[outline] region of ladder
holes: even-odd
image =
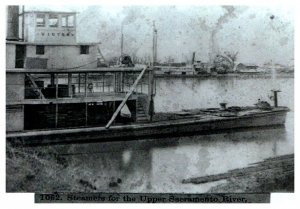
[[[99,45],[98,44],[97,51],[98,51],[97,58],[97,67],[101,67],[102,66],[107,65],[107,63],[102,53]]]
[[[31,83],[34,88],[35,93],[37,91],[39,95],[41,98],[41,99],[45,99],[45,98],[42,92],[41,93],[41,89],[38,87],[33,78],[30,74],[26,73],[27,78],[29,79]]]

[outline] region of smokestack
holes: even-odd
[[[15,40],[13,41],[19,40],[19,6],[8,6],[7,9],[7,35],[6,39],[9,40]]]
[[[193,52],[192,59],[192,65],[194,65],[195,60],[195,56],[196,52]]]

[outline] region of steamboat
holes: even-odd
[[[264,127],[269,126],[284,125],[288,108],[278,106],[277,95],[278,91],[274,91],[274,107],[260,100],[255,106],[243,107],[227,107],[225,103],[221,103],[219,108],[203,108],[164,113],[155,113],[154,108],[155,84],[156,32],[154,28],[153,49],[153,65],[145,66],[134,65],[129,57],[122,54],[119,66],[109,66],[102,55],[99,43],[76,43],[76,13],[72,12],[34,11],[25,11],[17,6],[8,6],[8,16],[6,50],[6,140],[16,144],[40,144],[86,142],[106,140],[114,140],[137,139],[155,136],[163,136],[175,134],[212,133],[217,131],[234,130],[241,128]]]

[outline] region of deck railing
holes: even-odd
[[[140,73],[139,71],[135,72],[92,72],[70,73],[51,73],[47,74],[31,73],[26,73],[25,78],[25,99],[41,99],[39,100],[48,99],[68,98],[89,97],[93,97],[98,96],[102,94],[127,93]],[[135,89],[134,93],[140,93],[147,94],[149,85],[148,72],[146,72],[142,78]]]

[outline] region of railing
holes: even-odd
[[[125,97],[126,105],[132,109],[136,107],[136,100],[140,97],[149,97],[149,87],[153,85],[148,83],[153,74],[152,70],[146,70],[135,68],[118,68],[114,69],[108,68],[100,68],[98,69],[60,70],[28,69],[6,69],[7,83],[7,107],[19,105],[22,109],[26,121],[30,118],[33,120],[29,123],[24,123],[24,130],[60,128],[67,127],[105,125],[107,123]],[[129,119],[119,118],[115,118],[112,123],[115,124],[134,121],[136,116],[133,111],[133,117]],[[144,73],[140,77],[142,70]],[[143,92],[143,95],[138,94]]]
[[[25,99],[53,99],[60,98],[93,97],[97,96],[101,94],[125,93],[129,91],[134,82],[140,73],[140,71],[134,72],[98,72],[68,73],[58,73],[40,74],[36,73],[26,74],[25,85]],[[148,72],[145,73],[136,87],[133,93],[142,93],[147,94],[149,85]]]

